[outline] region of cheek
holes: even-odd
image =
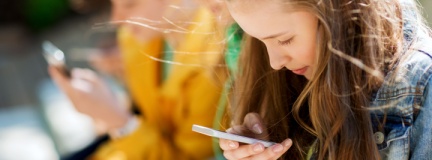
[[[301,45],[294,47],[292,51],[289,52],[293,53],[292,56],[293,59],[301,63],[302,64],[306,65],[311,66],[314,64],[315,60],[316,53],[315,50],[315,46],[305,45]]]
[[[314,66],[316,55],[316,42],[315,38],[313,38],[309,37],[311,38],[306,38],[301,41],[302,42],[297,45],[299,45],[298,48],[299,57],[304,64],[312,66],[313,64]]]

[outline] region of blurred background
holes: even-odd
[[[41,45],[44,40],[48,40],[65,52],[67,66],[74,67],[91,68],[87,61],[88,57],[95,53],[94,50],[102,49],[107,46],[115,48],[115,30],[108,25],[104,27],[95,27],[95,23],[102,23],[109,20],[110,0],[1,0],[0,5],[0,160],[54,160],[66,156],[87,146],[100,134],[97,127],[89,117],[76,112],[70,103],[52,82],[47,72],[47,64],[42,55]],[[115,82],[107,77],[108,82]]]
[[[82,149],[92,143],[103,131],[88,117],[76,112],[64,95],[56,88],[47,73],[47,64],[42,55],[41,43],[47,39],[65,52],[67,66],[74,67],[92,68],[87,59],[94,54],[103,54],[103,52],[93,52],[97,50],[102,50],[116,47],[115,38],[115,29],[109,25],[96,26],[95,24],[108,22],[110,7],[110,0],[0,0],[0,160],[52,160],[59,159]],[[424,15],[430,24],[432,24],[432,0],[419,0],[423,7]],[[113,79],[105,76],[107,82],[111,83],[115,90],[121,93],[123,88]]]

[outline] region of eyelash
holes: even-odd
[[[291,38],[285,41],[279,41],[278,39],[278,44],[281,45],[287,45],[291,44],[292,41],[294,37]]]

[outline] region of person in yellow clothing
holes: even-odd
[[[223,78],[219,77],[218,71],[214,69],[222,59],[220,40],[216,33],[213,15],[208,9],[199,7],[189,11],[188,19],[179,18],[177,22],[190,22],[185,27],[178,25],[173,26],[167,25],[166,31],[173,27],[178,34],[169,34],[163,37],[155,36],[150,39],[144,40],[136,36],[133,27],[121,27],[119,31],[119,40],[125,71],[125,80],[131,95],[142,114],[138,116],[133,116],[116,106],[120,105],[95,75],[86,70],[72,70],[72,78],[68,79],[51,67],[50,72],[52,77],[71,99],[77,109],[83,113],[87,113],[93,118],[106,120],[110,125],[109,129],[113,135],[113,139],[101,147],[89,159],[133,159],[204,159],[213,157],[211,138],[192,132],[191,127],[193,123],[205,126],[212,126],[217,104],[220,96]],[[89,91],[76,86],[84,81],[93,86],[93,90],[102,90],[99,92]],[[160,62],[168,54],[172,54],[169,65]],[[108,111],[103,109],[103,105],[108,106]],[[104,101],[103,96],[111,97]],[[95,96],[93,100],[84,100]],[[117,121],[109,120],[110,119],[117,119]]]
[[[173,51],[165,50],[165,53],[179,52],[173,55],[172,61],[176,64],[170,65],[170,72],[165,80],[161,81],[161,63],[151,58],[162,57],[161,49],[164,44],[163,40],[157,39],[150,41],[146,44],[139,43],[127,30],[121,30],[120,41],[124,63],[125,63],[126,81],[130,88],[129,89],[142,114],[139,128],[128,136],[115,140],[96,155],[93,159],[103,159],[107,157],[127,157],[127,159],[201,159],[212,156],[211,141],[209,137],[191,132],[191,125],[195,123],[206,126],[211,126],[212,124],[221,90],[221,85],[215,81],[211,68],[219,62],[220,54],[213,54],[221,49],[215,38],[205,33],[214,32],[211,15],[208,10],[201,8],[197,12],[193,21],[201,25],[192,25],[188,30],[196,32],[186,34],[180,44]]]

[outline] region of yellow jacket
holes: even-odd
[[[140,126],[130,135],[111,141],[96,152],[91,159],[118,160],[138,160],[142,159],[159,160],[206,159],[213,156],[212,149],[212,141],[210,137],[198,134],[191,130],[192,124],[197,124],[211,127],[222,88],[222,85],[214,80],[216,73],[213,67],[221,60],[222,55],[218,54],[221,50],[220,39],[214,34],[215,30],[214,19],[210,12],[205,9],[199,9],[195,15],[194,22],[188,29],[189,32],[175,49],[171,70],[167,79],[162,83],[160,79],[162,73],[161,68],[161,63],[154,59],[162,57],[163,39],[157,39],[144,43],[137,42],[126,29],[119,30],[119,40],[122,52],[126,75],[126,83],[132,96],[142,113],[140,120]]]

